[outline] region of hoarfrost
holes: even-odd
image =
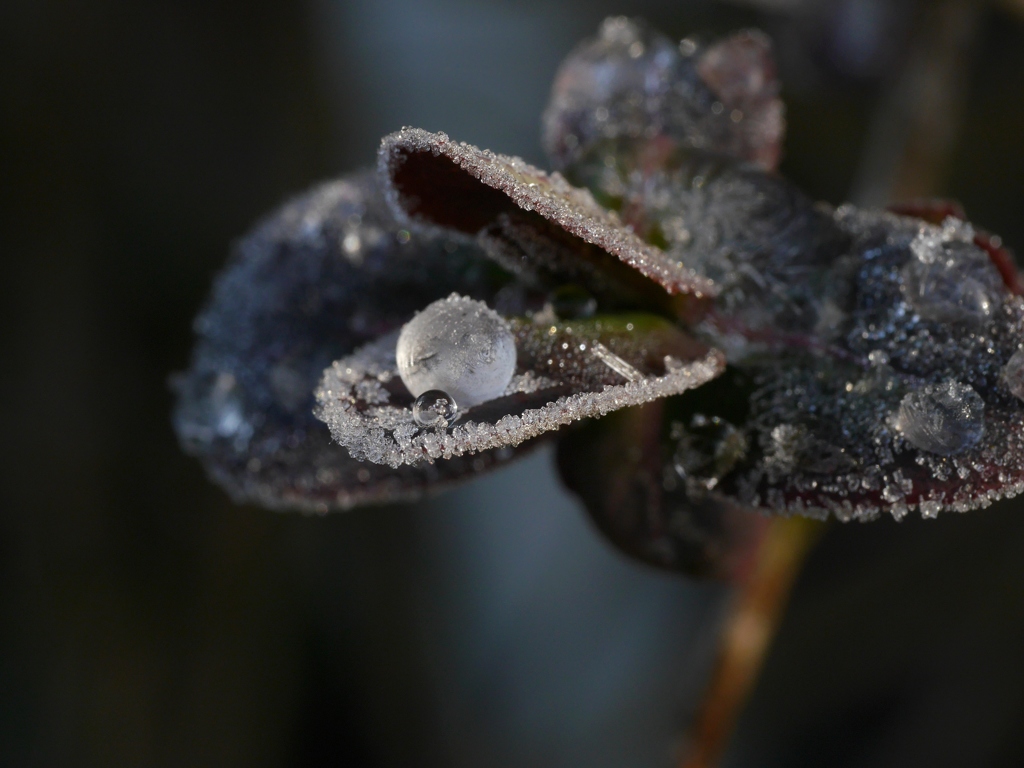
[[[642,237],[664,249],[670,258],[687,265],[718,286],[714,312],[706,318],[705,329],[718,345],[729,348],[731,361],[751,351],[751,344],[767,343],[786,334],[801,333],[827,338],[837,333],[845,317],[852,260],[845,258],[849,240],[827,207],[816,205],[786,180],[717,155],[690,149],[636,147],[613,141],[598,142],[566,171],[573,182],[589,186]]]
[[[410,495],[510,459],[513,447],[572,421],[655,400],[662,402],[617,414],[604,434],[593,424],[565,437],[559,461],[600,525],[625,547],[653,562],[707,566],[758,526],[726,520],[739,507],[848,520],[976,508],[1024,490],[1024,300],[1012,294],[1019,282],[1007,253],[957,218],[937,225],[889,213],[816,205],[767,169],[776,164],[783,119],[766,38],[744,32],[707,48],[690,39],[677,46],[630,20],[612,19],[563,64],[545,118],[545,143],[568,178],[434,134],[410,128],[383,139],[376,180],[365,174],[326,185],[286,206],[245,239],[196,326],[199,339],[191,370],[177,379],[176,427],[183,444],[238,498],[318,510]],[[469,367],[457,341],[399,360],[402,322],[453,290],[505,330],[483,334],[500,351],[464,383]],[[592,468],[569,460],[569,450],[604,461],[608,471],[594,484]],[[444,363],[420,381],[412,360]]]

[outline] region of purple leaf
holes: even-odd
[[[285,205],[238,244],[233,261],[217,281],[210,302],[195,323],[199,338],[190,370],[173,378],[178,400],[173,421],[184,449],[200,458],[212,477],[239,501],[254,501],[265,506],[322,510],[421,495],[423,491],[479,471],[511,456],[509,450],[397,471],[357,461],[331,440],[327,428],[313,417],[314,391],[325,367],[354,348],[397,328],[417,309],[455,288],[478,298],[491,298],[506,281],[479,252],[446,238],[413,234],[396,224],[378,190],[375,175],[364,173],[326,184]]]
[[[666,427],[672,423],[666,416],[664,400],[618,412],[569,432],[559,444],[558,465],[563,481],[583,500],[593,522],[616,546],[628,554],[655,566],[696,576],[739,581],[748,570],[754,553],[768,522],[768,518],[722,498],[713,497],[680,476],[675,466],[681,460],[673,443],[679,436],[666,434]]]

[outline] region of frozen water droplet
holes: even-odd
[[[506,321],[483,302],[453,294],[447,298],[430,304],[403,327],[396,345],[396,360],[401,379],[412,394],[418,396],[430,390],[440,390],[448,394],[464,409],[501,396],[511,380],[516,364],[515,340]]]
[[[450,426],[455,420],[457,413],[457,405],[454,399],[444,391],[438,390],[428,390],[415,399],[412,410],[415,421],[422,427]]]
[[[941,322],[982,322],[989,318],[999,306],[1005,289],[1001,277],[987,254],[973,243],[973,230],[963,222],[949,218],[941,229],[924,228],[911,243],[912,257],[901,271],[905,298],[923,319]]]
[[[1010,358],[1002,370],[1001,375],[1003,382],[1012,394],[1019,399],[1024,400],[1024,349],[1018,349]]]
[[[597,308],[597,302],[591,294],[581,287],[574,285],[565,285],[552,292],[549,300],[553,311],[561,319],[577,319],[593,317]]]
[[[698,488],[710,490],[747,455],[748,442],[745,436],[730,423],[718,417],[708,417],[702,414],[696,414],[687,428],[678,423],[673,425],[672,438],[678,441],[673,460],[674,468],[679,477],[689,482],[691,492],[695,483]]]
[[[895,422],[896,426],[910,443],[921,450],[942,455],[953,455],[961,452],[978,443],[984,434],[984,402],[971,386],[950,379],[938,385],[929,385],[908,394],[901,400]]]

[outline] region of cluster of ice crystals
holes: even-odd
[[[896,427],[911,444],[922,450],[946,456],[957,454],[978,443],[983,437],[985,428],[984,417],[985,403],[974,389],[953,379],[949,379],[939,385],[928,385],[907,394],[901,401],[895,423]]]
[[[429,305],[404,325],[397,341],[396,354],[398,370],[404,384],[415,397],[431,389],[443,391],[453,398],[460,408],[467,409],[502,395],[511,380],[516,364],[516,350],[514,338],[507,322],[483,302],[453,294]]]
[[[988,255],[973,243],[974,233],[970,225],[951,217],[939,228],[925,225],[910,246],[913,256],[902,270],[903,284],[906,299],[922,318],[939,322],[979,324],[989,319],[1000,304],[1004,290],[1002,278]]]

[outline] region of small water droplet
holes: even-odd
[[[454,422],[457,415],[457,404],[451,396],[442,390],[428,390],[415,399],[412,409],[414,420],[422,427],[450,426]]]
[[[597,301],[584,289],[575,285],[565,285],[553,291],[549,299],[552,309],[558,317],[565,320],[587,318],[592,317],[597,309]]]
[[[697,413],[686,428],[681,422],[673,425],[671,437],[678,442],[673,459],[673,466],[679,477],[687,481],[693,490],[694,486],[708,490],[715,488],[721,479],[733,469],[747,454],[748,444],[746,437],[730,423],[718,417],[710,417]]]

